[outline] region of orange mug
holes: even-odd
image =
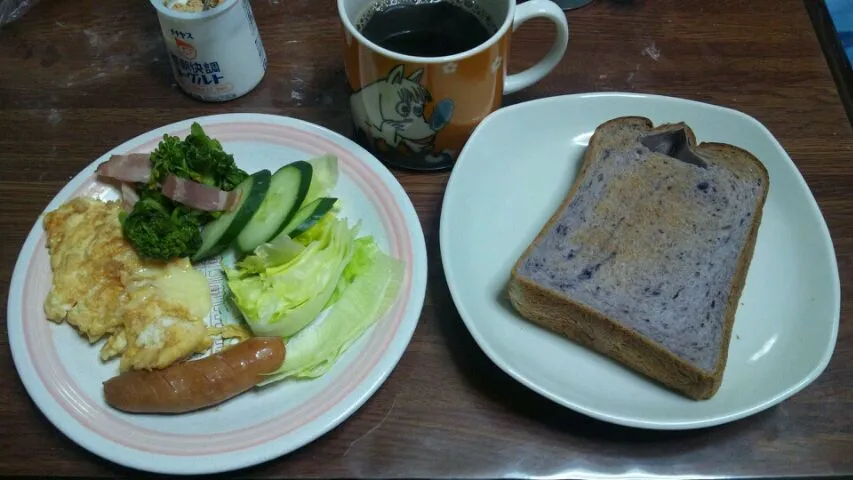
[[[564,56],[569,38],[569,29],[564,12],[551,0],[531,0],[517,5],[515,0],[343,0],[337,0],[343,31],[345,69],[351,91],[350,103],[355,139],[388,165],[415,170],[434,170],[450,168],[473,130],[483,118],[500,107],[503,94],[517,91],[536,83],[551,71]],[[539,17],[548,19],[556,25],[556,36],[548,53],[537,64],[520,73],[506,75],[506,66],[511,34],[525,21]]]

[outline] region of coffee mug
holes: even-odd
[[[416,170],[437,170],[451,167],[472,132],[482,119],[500,107],[503,94],[515,92],[536,83],[551,71],[561,60],[567,48],[569,29],[565,15],[552,0],[531,0],[517,5],[514,0],[337,0],[343,32],[345,70],[351,92],[350,103],[355,139],[388,165]],[[546,18],[556,25],[556,36],[548,53],[537,64],[519,73],[507,75],[506,67],[512,33],[524,22],[537,17]]]

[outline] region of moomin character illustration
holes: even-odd
[[[425,106],[432,101],[432,96],[428,90],[420,84],[425,70],[419,69],[405,77],[403,65],[398,65],[391,70],[387,77],[377,80],[351,95],[350,102],[357,133],[362,133],[373,139],[376,150],[406,155],[419,154],[430,158],[434,145],[436,134],[449,123],[453,108],[453,100],[445,99],[437,103],[429,120],[425,116]]]

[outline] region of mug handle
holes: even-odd
[[[517,5],[512,26],[513,32],[526,21],[533,18],[542,17],[551,20],[557,28],[556,37],[549,52],[535,65],[521,72],[507,76],[504,83],[504,93],[509,94],[527,87],[539,81],[552,70],[561,60],[567,48],[570,31],[564,12],[551,0],[530,0],[524,3]]]

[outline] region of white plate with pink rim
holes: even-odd
[[[208,135],[221,141],[240,167],[250,172],[265,168],[273,171],[286,163],[330,152],[338,157],[341,174],[333,195],[344,200],[341,213],[352,222],[362,220],[362,233],[373,235],[382,250],[405,263],[404,283],[394,306],[349,348],[326,375],[310,381],[284,381],[256,391],[250,391],[216,407],[192,413],[170,416],[124,414],[107,406],[102,399],[102,382],[118,373],[116,362],[102,363],[98,358],[98,345],[89,345],[70,325],[47,322],[42,306],[52,280],[43,227],[39,216],[25,242],[14,269],[9,296],[7,319],[10,344],[16,368],[31,398],[52,423],[75,442],[99,456],[128,467],[165,474],[204,474],[238,469],[276,458],[307,444],[344,421],[374,393],[393,370],[410,341],[422,309],[427,275],[426,251],[421,225],[407,194],[386,167],[365,150],[343,136],[307,122],[279,116],[254,114],[228,114],[197,118],[171,124],[143,134],[107,152],[70,181],[45,208],[48,212],[78,194],[107,199],[119,197],[113,188],[97,181],[93,174],[97,165],[113,154],[152,151],[165,133],[185,137],[192,122],[199,121]]]
[[[440,243],[443,265],[451,295],[467,328],[488,357],[517,381],[559,404],[604,421],[634,427],[667,430],[707,427],[729,422],[760,412],[794,395],[815,380],[826,368],[836,344],[840,310],[840,280],[833,246],[826,223],[810,190],[789,156],[767,128],[753,118],[735,110],[688,100],[654,95],[619,93],[593,93],[544,98],[503,108],[487,117],[475,130],[458,158],[445,193],[440,225]],[[599,124],[620,116],[645,116],[656,124],[685,121],[700,141],[726,142],[747,149],[762,161],[770,174],[770,186],[750,268],[736,317],[724,378],[719,391],[709,400],[695,401],[669,391],[610,360],[521,318],[506,299],[505,288],[513,264],[562,202],[574,180],[591,135]]]

